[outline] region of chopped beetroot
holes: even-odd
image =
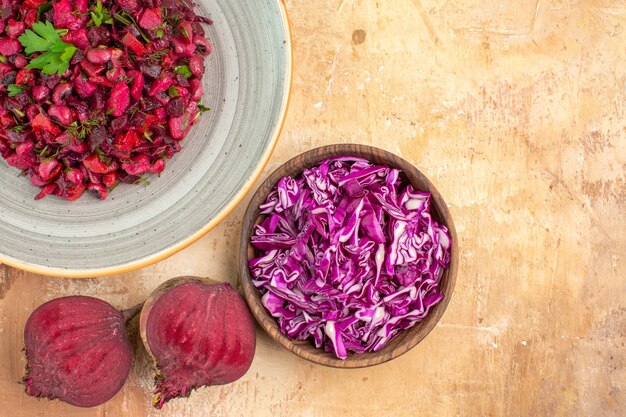
[[[90,42],[88,36],[88,31],[82,27],[81,29],[73,31],[69,31],[62,39],[66,42],[72,44],[76,46],[82,50],[89,48]]]
[[[50,94],[50,89],[44,85],[38,85],[33,87],[32,92],[32,96],[35,101],[39,102],[44,100],[48,98]]]
[[[158,174],[164,171],[165,167],[165,160],[163,159],[158,159],[158,160],[151,164],[149,172],[154,174]]]
[[[87,51],[86,56],[88,61],[94,64],[103,64],[111,60],[112,53],[110,48],[104,48],[100,47],[102,48],[97,48],[91,49]]]
[[[87,0],[59,0],[53,5],[54,15],[54,26],[57,28],[65,28],[71,30],[78,30],[85,27],[84,26],[87,22]]]
[[[5,30],[5,32],[9,37],[14,39],[19,37],[24,31],[25,30],[25,26],[24,22],[20,21],[17,21],[13,19],[9,19],[6,23]]]
[[[68,83],[62,82],[64,83],[61,83],[57,84],[52,93],[52,99],[54,103],[60,103],[65,100],[66,97],[71,94],[72,90],[72,86]]]
[[[193,55],[189,60],[189,67],[193,75],[197,77],[201,77],[204,73],[205,68],[204,67],[204,58],[198,55]]]
[[[175,117],[174,116],[170,117],[168,122],[169,126],[170,133],[173,138],[177,140],[181,140],[184,136],[187,129],[190,125],[190,114],[182,114],[181,116]]]
[[[200,80],[196,78],[195,78],[190,81],[190,97],[192,101],[192,102],[199,101],[201,98],[203,94],[203,86]]]
[[[127,10],[132,12],[136,10],[138,6],[138,4],[137,0],[118,0],[117,2],[120,7]]]
[[[80,64],[87,77],[92,77],[97,76],[103,72],[105,70],[106,66],[102,64],[94,64],[90,62],[87,60],[81,60]]]
[[[84,183],[78,184],[68,183],[64,188],[61,195],[63,198],[69,201],[73,201],[79,198],[84,192],[86,187]]]
[[[16,68],[21,69],[25,67],[28,63],[27,59],[22,55],[21,54],[17,54],[15,55],[14,56],[14,60],[13,64]]]
[[[35,9],[39,8],[42,4],[46,2],[48,0],[24,0],[24,2],[22,4],[24,8],[29,9]]]
[[[153,96],[166,91],[174,82],[172,78],[165,76],[153,82],[148,92],[148,95]]]
[[[188,43],[192,43],[193,39],[193,29],[191,23],[188,21],[184,21],[179,24],[179,25],[178,29],[180,33],[182,39],[183,39]]]
[[[138,56],[145,55],[146,49],[142,43],[134,36],[128,31],[122,38],[122,43],[133,52]]]
[[[101,184],[94,183],[92,182],[88,187],[89,190],[96,191],[98,195],[98,196],[101,200],[105,200],[108,194],[107,188],[105,187]]]
[[[40,113],[31,120],[31,126],[33,131],[37,132],[46,131],[52,133],[53,135],[57,135],[61,132],[60,128],[53,124],[51,120],[47,117]]]
[[[42,163],[38,166],[38,172],[41,179],[46,183],[50,182],[58,176],[61,172],[61,164],[57,160],[53,159]]]
[[[89,82],[92,83],[97,86],[97,85],[109,88],[112,88],[115,84],[105,77],[98,75],[94,75],[90,77],[89,78]]]
[[[38,11],[33,9],[28,9],[30,10],[25,10],[25,12],[23,16],[23,21],[28,28],[32,28],[33,25],[37,20]]]
[[[198,104],[203,94],[204,57],[211,51],[202,24],[210,24],[210,20],[196,15],[191,3],[166,0],[56,0],[49,2],[42,0],[5,0],[0,15],[0,55],[5,57],[0,64],[0,154],[9,165],[21,170],[33,186],[42,188],[36,199],[51,195],[70,200],[78,199],[86,190],[102,199],[119,183],[137,183],[142,174],[162,174],[169,159],[182,149],[180,144],[198,118]],[[52,24],[63,42],[76,48],[65,71],[48,73],[39,68],[28,68],[31,62],[46,51],[31,52],[22,42],[38,22]],[[101,22],[99,10],[105,10]]]
[[[136,131],[132,130],[128,130],[126,133],[118,134],[115,138],[114,143],[114,147],[119,150],[126,153],[130,153],[139,142],[139,136]]]
[[[160,409],[169,400],[190,395],[192,390],[204,386],[228,384],[242,377],[250,367],[255,353],[256,341],[254,322],[246,303],[236,290],[229,283],[216,283],[193,277],[183,277],[164,282],[146,301],[140,315],[140,331],[146,349],[154,359],[156,394],[153,405]]]
[[[26,387],[26,393],[33,396],[61,400],[78,407],[92,407],[106,402],[120,390],[126,380],[130,370],[132,357],[132,349],[125,331],[125,320],[124,315],[105,302],[95,298],[83,296],[71,296],[52,300],[38,307],[28,318],[24,331],[24,341],[27,360],[26,374],[23,380]],[[45,185],[37,198],[58,193],[59,189],[56,183]],[[66,197],[75,200],[78,187],[74,186]]]
[[[189,43],[182,39],[176,37],[172,37],[171,39],[172,45],[173,43],[175,53],[180,56],[187,57],[192,56],[196,49],[196,45],[193,43]]]
[[[75,79],[75,84],[74,89],[77,95],[82,98],[87,98],[91,96],[98,89],[97,85],[89,81],[83,80],[82,76],[80,76]],[[96,77],[92,77],[92,79],[94,78]]]
[[[126,173],[130,175],[141,175],[149,171],[151,167],[150,162],[150,158],[144,154],[140,154],[132,158],[130,163],[123,163],[121,166]]]
[[[76,121],[76,112],[68,107],[64,105],[58,104],[52,104],[48,110],[48,114],[52,120],[63,126],[67,126]]]
[[[161,8],[151,8],[144,10],[139,19],[139,25],[144,29],[152,29],[156,27],[161,25],[163,22],[161,15]]]
[[[29,178],[32,185],[38,187],[42,187],[46,185],[46,183],[37,172],[31,171]]]
[[[110,99],[107,102],[107,107],[111,115],[118,117],[124,113],[130,102],[129,89],[125,82],[117,82],[111,91]]]
[[[112,172],[105,174],[102,176],[102,180],[103,184],[107,187],[113,187],[117,182],[117,176],[116,172]]]
[[[94,173],[104,174],[116,171],[118,167],[118,162],[114,161],[108,164],[97,154],[92,154],[83,160],[83,165],[90,171]]]
[[[67,171],[64,173],[66,180],[75,184],[82,184],[84,176],[81,170],[75,169]]]
[[[132,75],[133,79],[131,90],[131,95],[135,100],[139,100],[142,96],[143,88],[145,84],[145,79],[143,75],[140,71],[133,71]]]
[[[26,85],[31,83],[34,79],[34,70],[25,68],[19,70],[16,76],[15,83],[17,85]]]
[[[7,56],[13,55],[17,53],[22,49],[22,45],[20,43],[17,39],[9,38],[11,37],[0,36],[0,54]]]
[[[112,81],[110,82],[115,82],[126,77],[125,71],[124,70],[120,64],[113,61],[113,67],[107,71],[105,75],[106,75],[107,80]]]
[[[199,51],[204,55],[208,55],[211,53],[212,49],[210,42],[203,36],[199,35],[194,35],[193,40],[193,42],[196,46]]]
[[[51,194],[53,195],[57,195],[59,190],[59,186],[55,183],[50,183],[52,184],[42,185],[37,185],[41,187],[42,187],[40,192],[35,196],[35,200],[39,200]]]

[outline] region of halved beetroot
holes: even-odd
[[[69,296],[50,301],[40,306],[29,317],[24,330],[24,340],[27,359],[26,375],[23,380],[28,395],[61,400],[78,407],[92,407],[103,403],[115,395],[123,385],[129,373],[132,355],[131,347],[125,332],[125,316],[103,300],[84,296]],[[54,193],[56,184],[52,184],[43,188],[42,193]]]
[[[192,390],[203,386],[228,384],[242,377],[250,367],[255,352],[256,340],[254,323],[247,305],[238,292],[229,283],[217,283],[211,280],[194,277],[181,277],[167,281],[155,290],[143,305],[139,321],[141,338],[146,349],[154,360],[156,395],[152,405],[160,409],[164,403],[174,398],[188,396]]]

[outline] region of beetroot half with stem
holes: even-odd
[[[125,315],[106,302],[93,297],[81,296],[70,296],[52,300],[40,306],[32,313],[27,321],[24,332],[25,351],[27,358],[26,374],[23,380],[28,395],[62,400],[72,405],[82,407],[91,407],[104,403],[118,392],[126,380],[131,366],[132,352],[125,330]]]
[[[192,390],[203,386],[228,384],[242,377],[250,367],[255,351],[256,337],[253,319],[245,302],[238,292],[228,283],[217,283],[207,279],[192,277],[181,277],[167,281],[155,290],[145,303],[140,315],[140,332],[145,348],[154,360],[156,393],[153,405],[158,408],[171,399],[188,396]]]

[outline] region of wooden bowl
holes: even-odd
[[[409,162],[387,151],[363,145],[341,144],[322,147],[304,153],[290,160],[271,174],[256,191],[246,211],[243,222],[239,256],[240,279],[245,297],[256,319],[268,334],[283,346],[304,359],[327,366],[341,368],[357,368],[371,366],[383,363],[404,354],[423,340],[441,318],[452,296],[458,267],[458,242],[452,217],[443,198],[428,178]],[[431,194],[431,214],[434,219],[448,228],[452,243],[450,265],[443,273],[439,288],[445,298],[431,309],[425,319],[400,333],[378,352],[351,354],[344,360],[339,359],[332,353],[316,348],[311,342],[292,340],[281,332],[275,319],[267,311],[261,302],[260,293],[253,284],[251,274],[248,267],[248,261],[256,256],[256,249],[249,243],[253,230],[253,226],[260,221],[259,208],[281,177],[294,176],[325,159],[345,155],[364,158],[376,164],[384,164],[401,170],[404,175],[403,181],[411,184],[416,188]]]

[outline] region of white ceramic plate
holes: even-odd
[[[196,0],[200,14],[212,19],[215,23],[207,28],[207,38],[213,43],[213,50],[206,63],[203,104],[211,109],[192,130],[183,143],[183,150],[167,163],[166,170],[148,186],[119,185],[104,202],[89,193],[73,203],[51,196],[39,201],[32,200],[38,191],[25,177],[18,177],[19,171],[0,160],[0,262],[42,274],[72,277],[87,277],[119,273],[139,268],[163,259],[194,242],[221,220],[241,199],[254,183],[268,159],[279,136],[287,106],[291,76],[291,43],[286,14],[282,0]]]

